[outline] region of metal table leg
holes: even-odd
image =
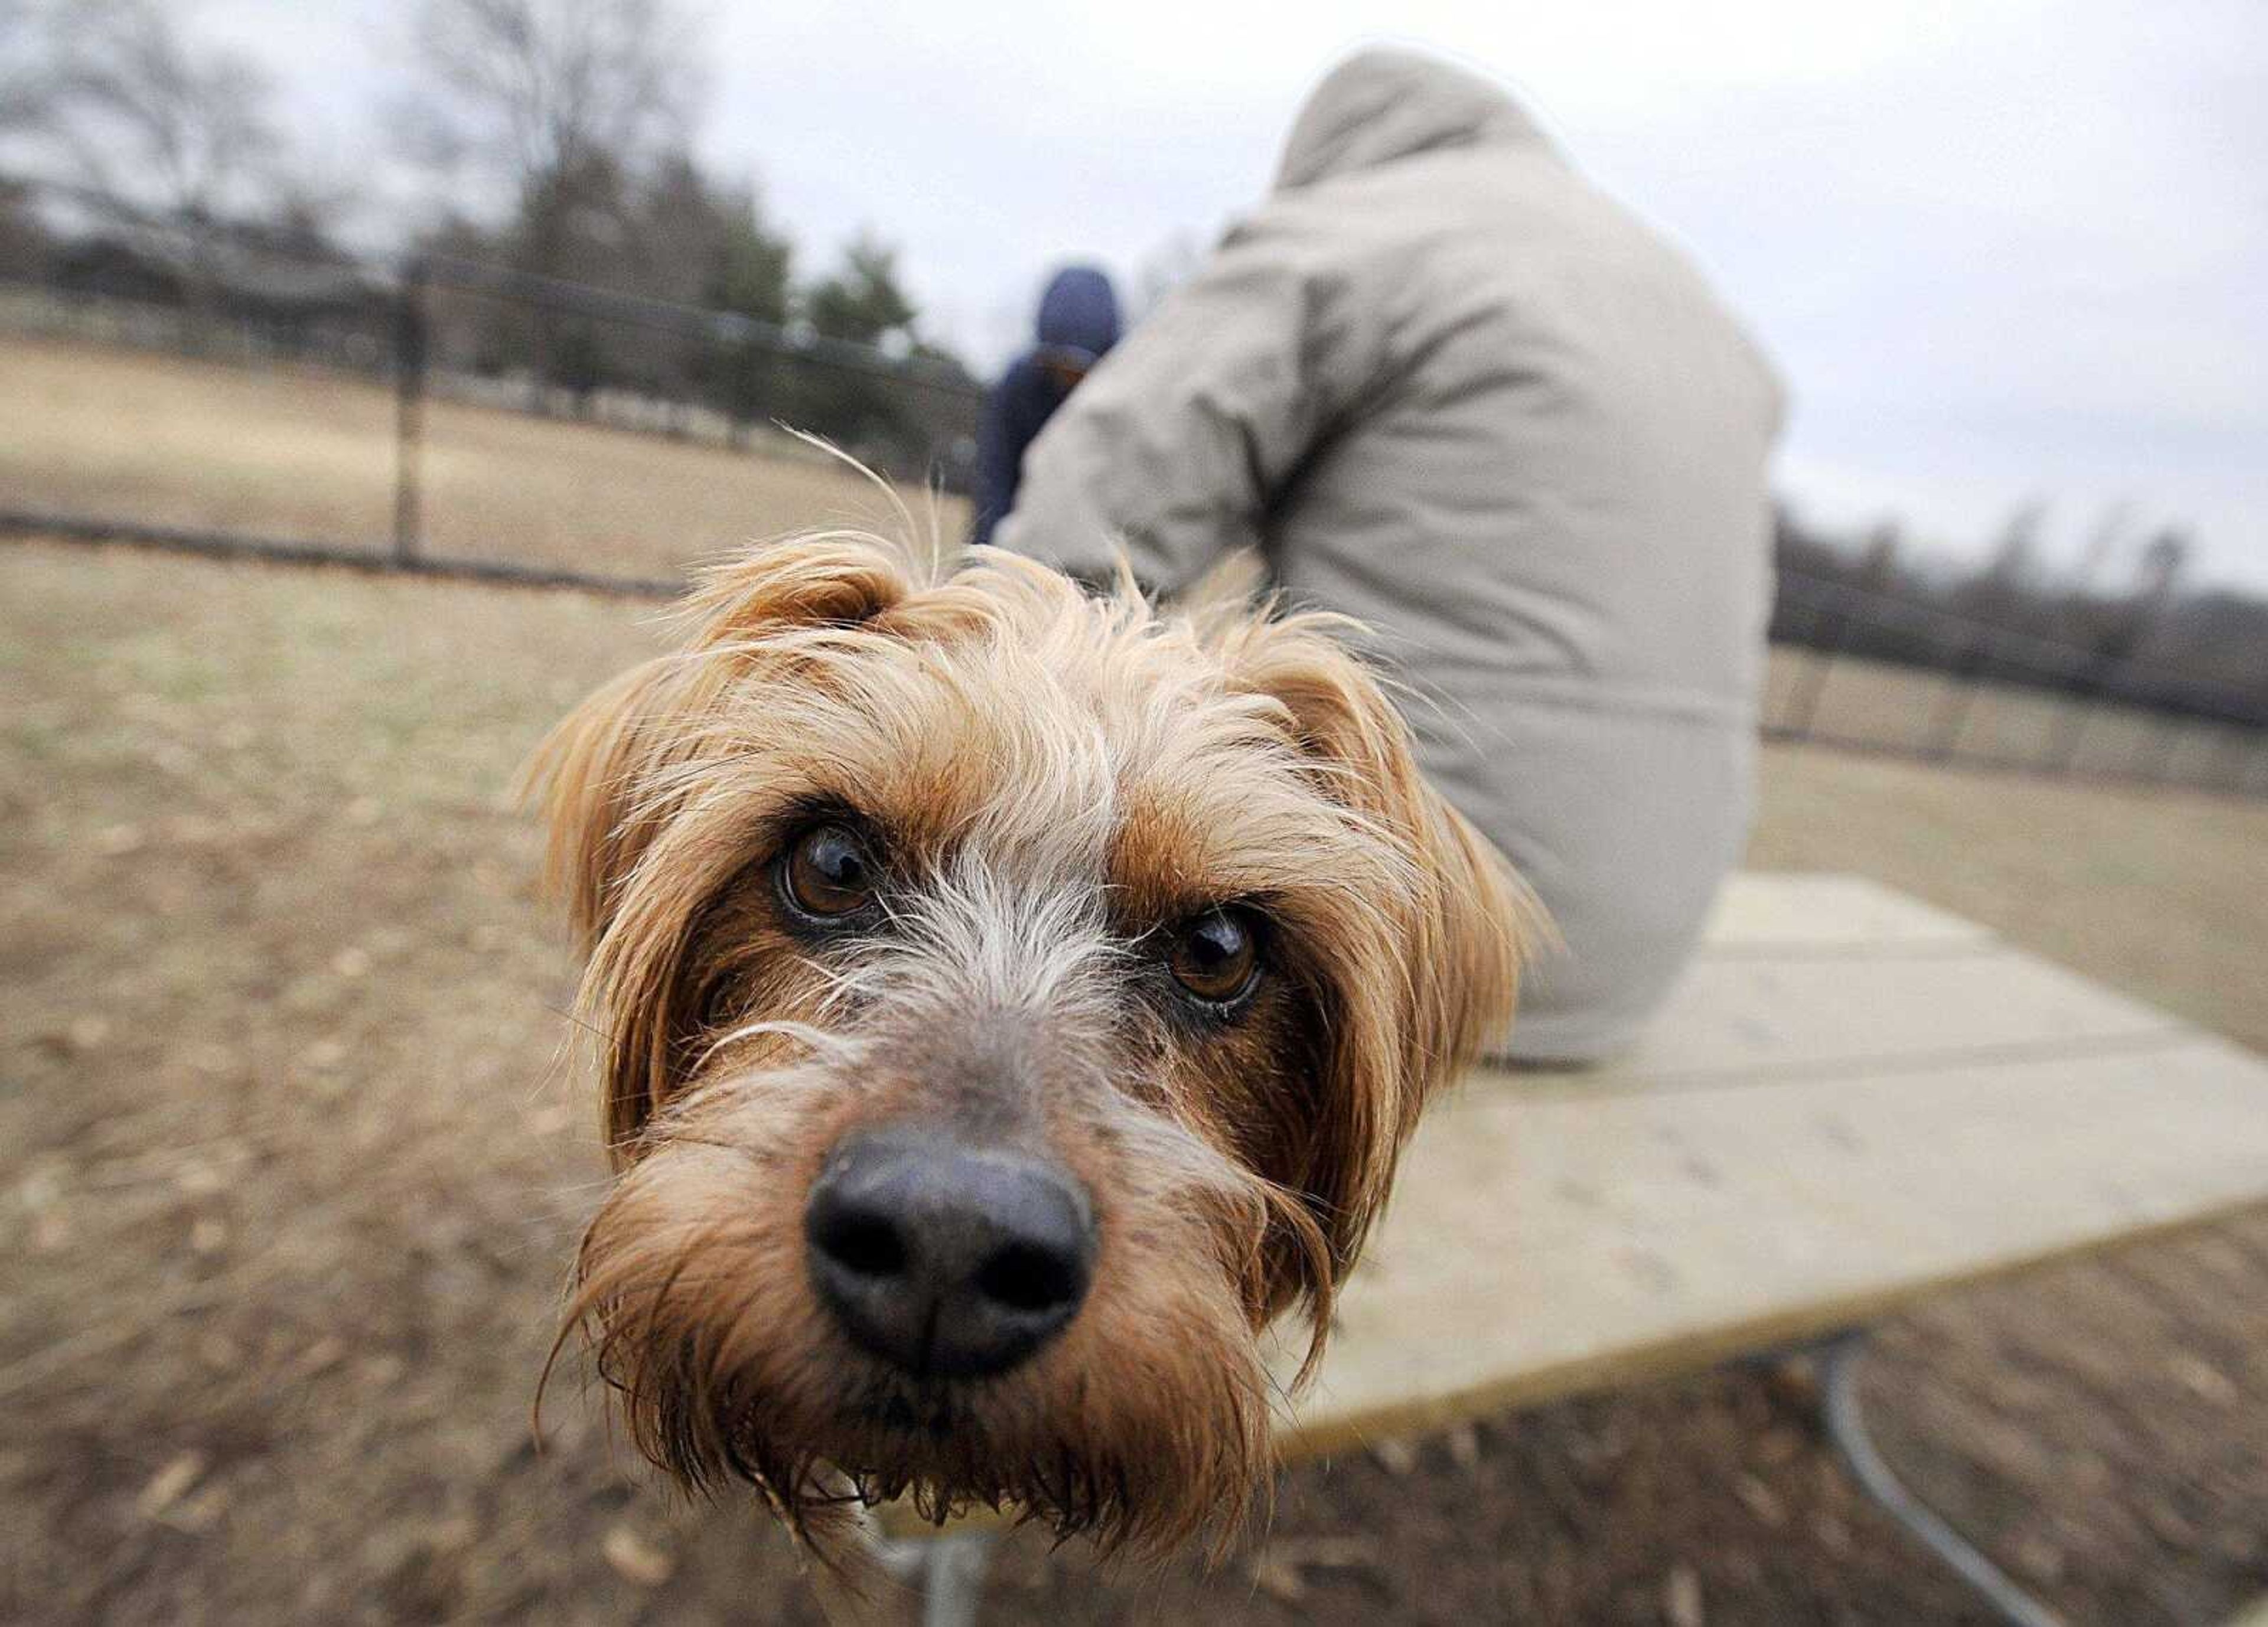
[[[976,1627],[985,1577],[998,1533],[990,1530],[948,1531],[933,1536],[880,1540],[876,1545],[875,1557],[888,1572],[908,1581],[918,1578],[922,1592],[922,1627]]]
[[[1868,1334],[1859,1329],[1836,1336],[1821,1345],[1822,1409],[1827,1436],[1866,1493],[1969,1583],[2012,1627],[2066,1627],[2066,1623],[1915,1496],[1894,1474],[1867,1432],[1855,1374]]]
[[[1857,1387],[1857,1366],[1868,1338],[1866,1329],[1853,1329],[1804,1348],[1816,1351],[1821,1366],[1821,1409],[1827,1437],[1865,1492],[1971,1587],[2012,1627],[2067,1627],[2067,1623],[2040,1602],[1913,1494],[1890,1469],[1867,1430]],[[986,1573],[998,1534],[989,1530],[946,1532],[935,1536],[880,1541],[875,1554],[887,1572],[906,1579],[921,1579],[924,1627],[976,1627]]]

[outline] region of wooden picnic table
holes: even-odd
[[[1880,1318],[1926,1293],[2268,1201],[2268,1064],[2237,1046],[2011,946],[1987,930],[1853,876],[1741,874],[1727,887],[1700,953],[1635,1054],[1597,1071],[1479,1071],[1428,1115],[1405,1160],[1391,1207],[1340,1301],[1339,1324],[1322,1371],[1278,1435],[1294,1459],[1517,1404],[1688,1368]]]
[[[1391,1207],[1344,1292],[1322,1369],[1278,1423],[1281,1454],[1292,1461],[1523,1404],[1846,1335],[1828,1349],[1827,1424],[1861,1483],[2017,1623],[2055,1620],[1899,1485],[1866,1438],[1850,1373],[1857,1329],[1938,1291],[2268,1202],[2268,1064],[2237,1046],[2010,946],[1986,929],[1854,876],[1742,873],[1727,884],[1696,960],[1634,1053],[1592,1070],[1480,1069],[1429,1112],[1404,1160]],[[976,1594],[965,1576],[929,1619],[966,1621]],[[1305,1340],[1284,1338],[1272,1361],[1282,1381],[1295,1372]]]

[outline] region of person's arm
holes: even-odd
[[[977,460],[973,493],[974,516],[969,541],[972,547],[990,543],[996,527],[1015,504],[1022,457],[1037,427],[1037,421],[1023,405],[1029,392],[1031,364],[1027,356],[1013,362],[986,397],[979,428]]]
[[[1025,457],[1020,494],[995,541],[1092,581],[1110,579],[1121,547],[1144,585],[1166,593],[1187,587],[1226,552],[1259,542],[1258,526],[1273,493],[1295,470],[1344,404],[1368,387],[1370,346],[1342,314],[1359,303],[1340,297],[1327,252],[1311,229],[1267,210],[1232,234],[1205,266],[1119,343],[1059,409]]]

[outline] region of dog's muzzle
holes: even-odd
[[[804,1217],[808,1267],[816,1292],[846,1336],[859,1348],[917,1379],[963,1380],[998,1374],[1023,1362],[1075,1317],[1088,1292],[1099,1244],[1092,1203],[1084,1188],[1061,1166],[1019,1150],[969,1144],[937,1127],[902,1124],[849,1137],[835,1147],[811,1191]]]

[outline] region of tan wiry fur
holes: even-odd
[[[688,1485],[748,1480],[796,1530],[841,1498],[909,1495],[934,1516],[979,1503],[1151,1550],[1233,1528],[1268,1469],[1269,1399],[1256,1333],[1296,1307],[1322,1353],[1332,1299],[1389,1191],[1397,1156],[1425,1102],[1509,1018],[1521,894],[1493,850],[1422,781],[1400,716],[1322,616],[1274,616],[1237,597],[1174,613],[1125,587],[1101,600],[1035,563],[981,550],[949,574],[866,534],[830,532],[755,548],[712,571],[689,604],[682,647],[623,676],[565,720],[539,756],[554,870],[589,956],[581,1012],[594,1037],[616,1182],[583,1243],[572,1307],[638,1447]],[[1075,1321],[1027,1364],[983,1382],[917,1382],[871,1361],[836,1333],[807,1281],[800,1213],[828,1149],[861,1126],[975,1115],[1015,1124],[1093,1193],[1101,1240],[1093,1289]],[[854,817],[887,843],[892,899],[887,922],[855,940],[814,946],[787,930],[770,878],[783,844],[819,815]],[[1157,935],[1213,905],[1257,909],[1270,928],[1266,977],[1237,1021],[1193,1026],[1159,991]]]

